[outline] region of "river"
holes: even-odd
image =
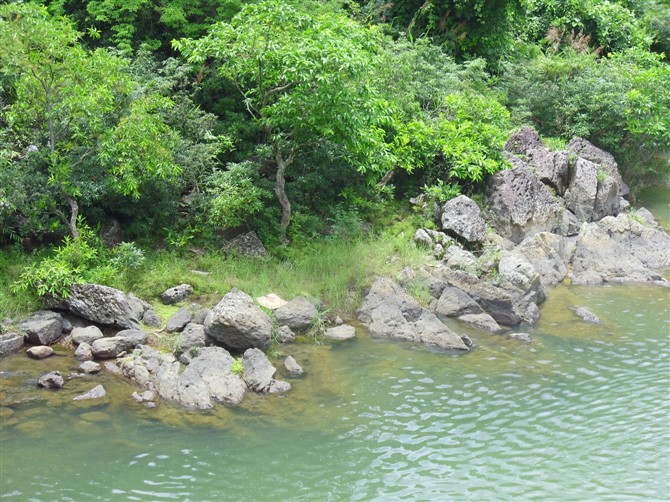
[[[529,344],[499,336],[467,331],[479,346],[471,353],[453,356],[410,344],[371,339],[362,329],[354,341],[335,345],[300,344],[284,348],[285,355],[294,355],[307,371],[286,397],[248,395],[241,407],[203,413],[185,412],[162,402],[153,411],[129,400],[133,387],[106,374],[70,381],[59,391],[38,390],[34,383],[37,376],[54,368],[73,373],[78,365],[65,355],[35,362],[20,354],[0,360],[0,499],[30,501],[134,500],[233,501],[554,500],[669,500],[670,491],[670,288],[642,285],[612,285],[589,287],[563,285],[550,291],[538,325],[528,331],[535,340]],[[103,401],[73,402],[70,398],[102,382],[110,395]],[[604,321],[597,325],[584,323],[572,310],[576,305],[588,308]]]

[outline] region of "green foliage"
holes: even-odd
[[[424,185],[423,192],[426,196],[429,203],[436,202],[442,204],[461,195],[461,189],[459,185],[455,183],[446,183],[439,178],[434,185]]]
[[[131,271],[139,269],[143,264],[145,260],[144,252],[140,249],[132,242],[122,242],[113,249],[113,256],[111,260],[111,264],[113,268],[120,271],[125,274]]]
[[[235,358],[232,363],[231,365],[231,369],[232,373],[239,375],[242,375],[244,372],[244,367],[243,360],[240,358]]]

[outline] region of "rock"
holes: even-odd
[[[166,326],[166,331],[170,333],[182,331],[187,324],[192,321],[193,314],[187,308],[183,307],[180,309],[168,319]]]
[[[145,311],[141,321],[147,326],[155,328],[159,328],[162,327],[162,322],[153,308],[150,308]]]
[[[204,325],[208,315],[210,314],[211,310],[203,307],[197,304],[191,304],[189,308],[193,312],[193,316],[190,322],[196,324]]]
[[[528,159],[527,161],[538,178],[543,183],[550,186],[558,195],[563,195],[567,186],[569,175],[569,161],[567,152],[554,152],[545,147],[537,147],[528,150],[526,154]]]
[[[528,261],[522,253],[508,252],[510,253],[503,253],[498,265],[499,279],[500,284],[506,289],[519,291],[518,296],[522,296],[526,299],[537,305],[543,303],[546,298],[545,288],[542,284],[540,276],[530,261]]]
[[[318,315],[317,308],[304,297],[300,296],[294,298],[285,305],[276,309],[274,312],[275,317],[280,325],[286,325],[293,330],[303,331],[310,328],[314,320]]]
[[[133,340],[123,337],[108,337],[96,340],[91,346],[91,351],[96,358],[105,359],[109,359],[117,357],[118,355],[135,347],[135,344]]]
[[[619,189],[619,195],[625,198],[629,193],[629,188],[623,181],[619,172],[617,163],[611,154],[596,147],[588,141],[582,138],[576,137],[569,142],[567,148],[568,152],[571,152],[582,158],[597,164],[604,173],[613,178]]]
[[[287,382],[278,380],[273,380],[267,392],[271,394],[277,394],[284,393],[288,392],[291,388],[291,384]]]
[[[473,314],[479,314],[483,312],[482,308],[467,294],[459,289],[448,285],[445,286],[439,299],[431,305],[431,309],[439,318],[443,319],[449,317],[456,317]]]
[[[278,328],[277,332],[279,339],[280,343],[285,344],[291,343],[295,342],[296,335],[288,326],[284,325]]]
[[[207,347],[200,350],[199,355],[193,359],[184,371],[180,379],[180,394],[183,400],[187,397],[190,386],[187,382],[202,382],[210,399],[232,405],[238,405],[242,400],[246,391],[246,385],[239,375],[232,372],[232,365],[234,360],[226,350],[219,347]]]
[[[104,398],[106,395],[106,391],[102,385],[97,385],[89,391],[81,395],[74,397],[73,400],[75,401]]]
[[[660,280],[661,276],[645,267],[633,254],[610,237],[607,231],[597,223],[585,223],[578,238],[572,264],[572,280],[574,284],[599,284],[603,282],[647,282]]]
[[[68,310],[74,314],[87,320],[98,324],[114,326],[120,329],[139,329],[139,323],[131,309],[125,294],[115,288],[94,284],[76,284],[71,287],[70,296],[65,299],[49,299],[49,306]]]
[[[45,310],[36,312],[20,324],[20,328],[24,335],[26,342],[35,345],[50,345],[59,339],[62,335],[62,319],[61,315],[55,312]]]
[[[73,328],[71,336],[74,343],[78,345],[84,343],[91,345],[94,341],[104,337],[103,333],[101,331],[98,327],[92,325],[90,326]]]
[[[441,223],[442,229],[452,233],[469,242],[483,242],[486,232],[485,223],[478,205],[472,200],[465,195],[461,195],[446,202],[442,208]]]
[[[234,288],[215,306],[205,323],[205,331],[206,335],[220,343],[225,347],[240,351],[250,348],[264,348],[270,341],[272,333],[272,319],[258,307],[249,296]]]
[[[120,367],[113,361],[106,361],[102,363],[105,370],[112,374],[117,375],[122,375],[122,371]]]
[[[292,356],[288,356],[285,360],[284,364],[286,369],[290,375],[295,377],[300,376],[304,374],[304,370],[303,369]]]
[[[492,223],[500,235],[516,243],[521,242],[526,236],[545,231],[551,231],[558,227],[562,219],[563,208],[554,198],[551,192],[534,174],[529,166],[523,166],[510,170],[501,171],[488,178],[486,190],[486,198],[492,218]]]
[[[425,229],[416,229],[414,236],[414,242],[419,245],[427,247],[433,247],[433,241],[430,236]]]
[[[564,197],[567,208],[571,210],[580,221],[595,221],[609,215],[616,215],[619,211],[619,201],[618,186],[614,179],[602,174],[597,165],[583,158],[579,158],[574,167],[568,188],[565,192]]]
[[[94,358],[92,350],[90,345],[85,342],[81,342],[75,351],[74,355],[77,360],[84,361],[92,360]]]
[[[533,341],[533,339],[530,334],[521,332],[519,333],[510,333],[509,336],[510,339],[516,340],[524,342],[529,343]]]
[[[129,306],[136,319],[142,319],[147,310],[152,309],[151,305],[147,302],[141,299],[132,293],[128,293],[126,296]]]
[[[54,388],[58,389],[63,387],[64,383],[64,379],[59,371],[54,371],[43,375],[39,377],[37,381],[37,385],[42,388]]]
[[[61,317],[62,326],[62,330],[63,334],[70,334],[74,328],[72,324],[67,318]]]
[[[193,288],[190,284],[182,284],[180,285],[169,288],[160,295],[162,302],[166,305],[170,305],[175,304],[183,300],[194,293]]]
[[[576,307],[574,310],[576,315],[588,323],[595,324],[601,324],[601,320],[594,314],[587,309],[582,307]]]
[[[454,333],[447,327],[431,312],[424,308],[413,298],[402,290],[400,286],[388,279],[381,278],[376,281],[366,295],[358,312],[359,320],[368,325],[369,332],[373,336],[385,337],[423,343],[445,349],[456,350],[469,350],[459,336]]]
[[[493,333],[499,332],[502,329],[492,316],[484,312],[477,314],[467,314],[459,316],[458,319],[462,322],[469,324],[477,328]]]
[[[505,151],[515,154],[526,154],[528,150],[544,146],[541,141],[539,134],[532,128],[524,125],[520,130],[511,135],[504,147]]]
[[[443,260],[449,268],[466,271],[472,273],[477,274],[479,266],[478,260],[474,255],[474,254],[457,246],[451,246],[444,255]]]
[[[131,341],[133,345],[131,346],[133,347],[147,343],[148,337],[147,333],[140,329],[131,329],[127,330],[123,330],[116,333],[115,337],[122,337],[127,339]]]
[[[7,355],[18,351],[23,345],[24,340],[24,336],[19,334],[9,332],[0,335],[0,356]]]
[[[141,393],[135,392],[130,396],[135,400],[141,403],[146,403],[154,401],[156,397],[156,393],[152,390],[148,390]]]
[[[343,341],[348,340],[354,338],[356,334],[353,326],[343,324],[338,326],[328,328],[323,335],[327,338],[338,341]]]
[[[277,370],[270,362],[265,354],[260,350],[256,348],[251,348],[244,351],[243,360],[244,370],[242,378],[251,389],[258,392],[266,392],[269,390]]]
[[[659,226],[654,216],[650,211],[643,207],[641,207],[634,212],[634,216],[640,220],[643,225],[654,227],[658,227]]]
[[[195,348],[204,347],[206,343],[206,338],[204,326],[190,322],[184,329],[181,334],[179,346],[179,352],[187,352]]]
[[[233,252],[240,256],[250,257],[252,258],[267,257],[269,255],[258,235],[253,231],[249,232],[236,237],[222,247],[222,252],[229,253]]]
[[[53,355],[54,351],[51,347],[47,346],[34,346],[26,351],[28,356],[34,359],[44,359]]]
[[[280,298],[273,293],[263,296],[259,296],[256,300],[261,307],[272,310],[276,310],[280,307],[282,307],[288,303],[287,301]]]
[[[100,372],[101,368],[100,364],[97,363],[93,361],[86,361],[79,365],[79,371],[86,374],[92,374]]]
[[[565,237],[545,232],[524,239],[512,252],[513,255],[520,255],[532,265],[534,269],[539,275],[542,285],[547,286],[553,286],[562,282],[568,273],[567,266],[571,258],[571,254],[566,249]]]

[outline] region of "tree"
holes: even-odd
[[[286,232],[291,220],[291,204],[286,193],[286,171],[300,153],[312,145],[325,141],[342,145],[359,170],[376,173],[384,169],[390,160],[382,126],[390,120],[389,106],[379,95],[374,84],[375,66],[383,39],[377,29],[363,27],[340,13],[315,2],[305,2],[300,9],[277,0],[269,0],[247,5],[229,22],[221,22],[214,25],[207,36],[198,40],[182,40],[173,42],[174,47],[184,53],[192,63],[201,64],[212,58],[219,67],[220,73],[232,82],[243,98],[248,113],[258,125],[271,151],[276,166],[275,192],[282,209],[281,238],[286,243]]]
[[[45,8],[29,4],[11,4],[0,7],[0,54],[4,94],[9,99],[2,116],[9,142],[15,151],[22,151],[29,145],[41,161],[49,181],[69,207],[69,217],[57,206],[53,208],[64,217],[74,240],[78,237],[77,223],[80,199],[92,201],[110,191],[138,198],[142,186],[147,180],[157,178],[172,179],[180,172],[173,160],[176,135],[162,120],[157,111],[170,105],[170,100],[159,96],[143,93],[130,76],[126,59],[103,48],[88,53],[79,43],[80,35],[65,18],[51,18]]]

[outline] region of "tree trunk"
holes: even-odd
[[[291,205],[286,194],[285,187],[285,173],[286,169],[293,159],[292,153],[287,159],[284,159],[278,145],[273,143],[273,149],[277,166],[275,192],[282,209],[281,225],[280,229],[282,242],[287,243],[289,242],[287,235],[287,229],[290,223],[291,217]]]
[[[72,238],[76,241],[79,237],[79,233],[76,225],[77,221],[79,208],[77,203],[75,199],[71,197],[66,195],[65,197],[70,206],[71,211],[70,215],[70,219],[68,224]]]

